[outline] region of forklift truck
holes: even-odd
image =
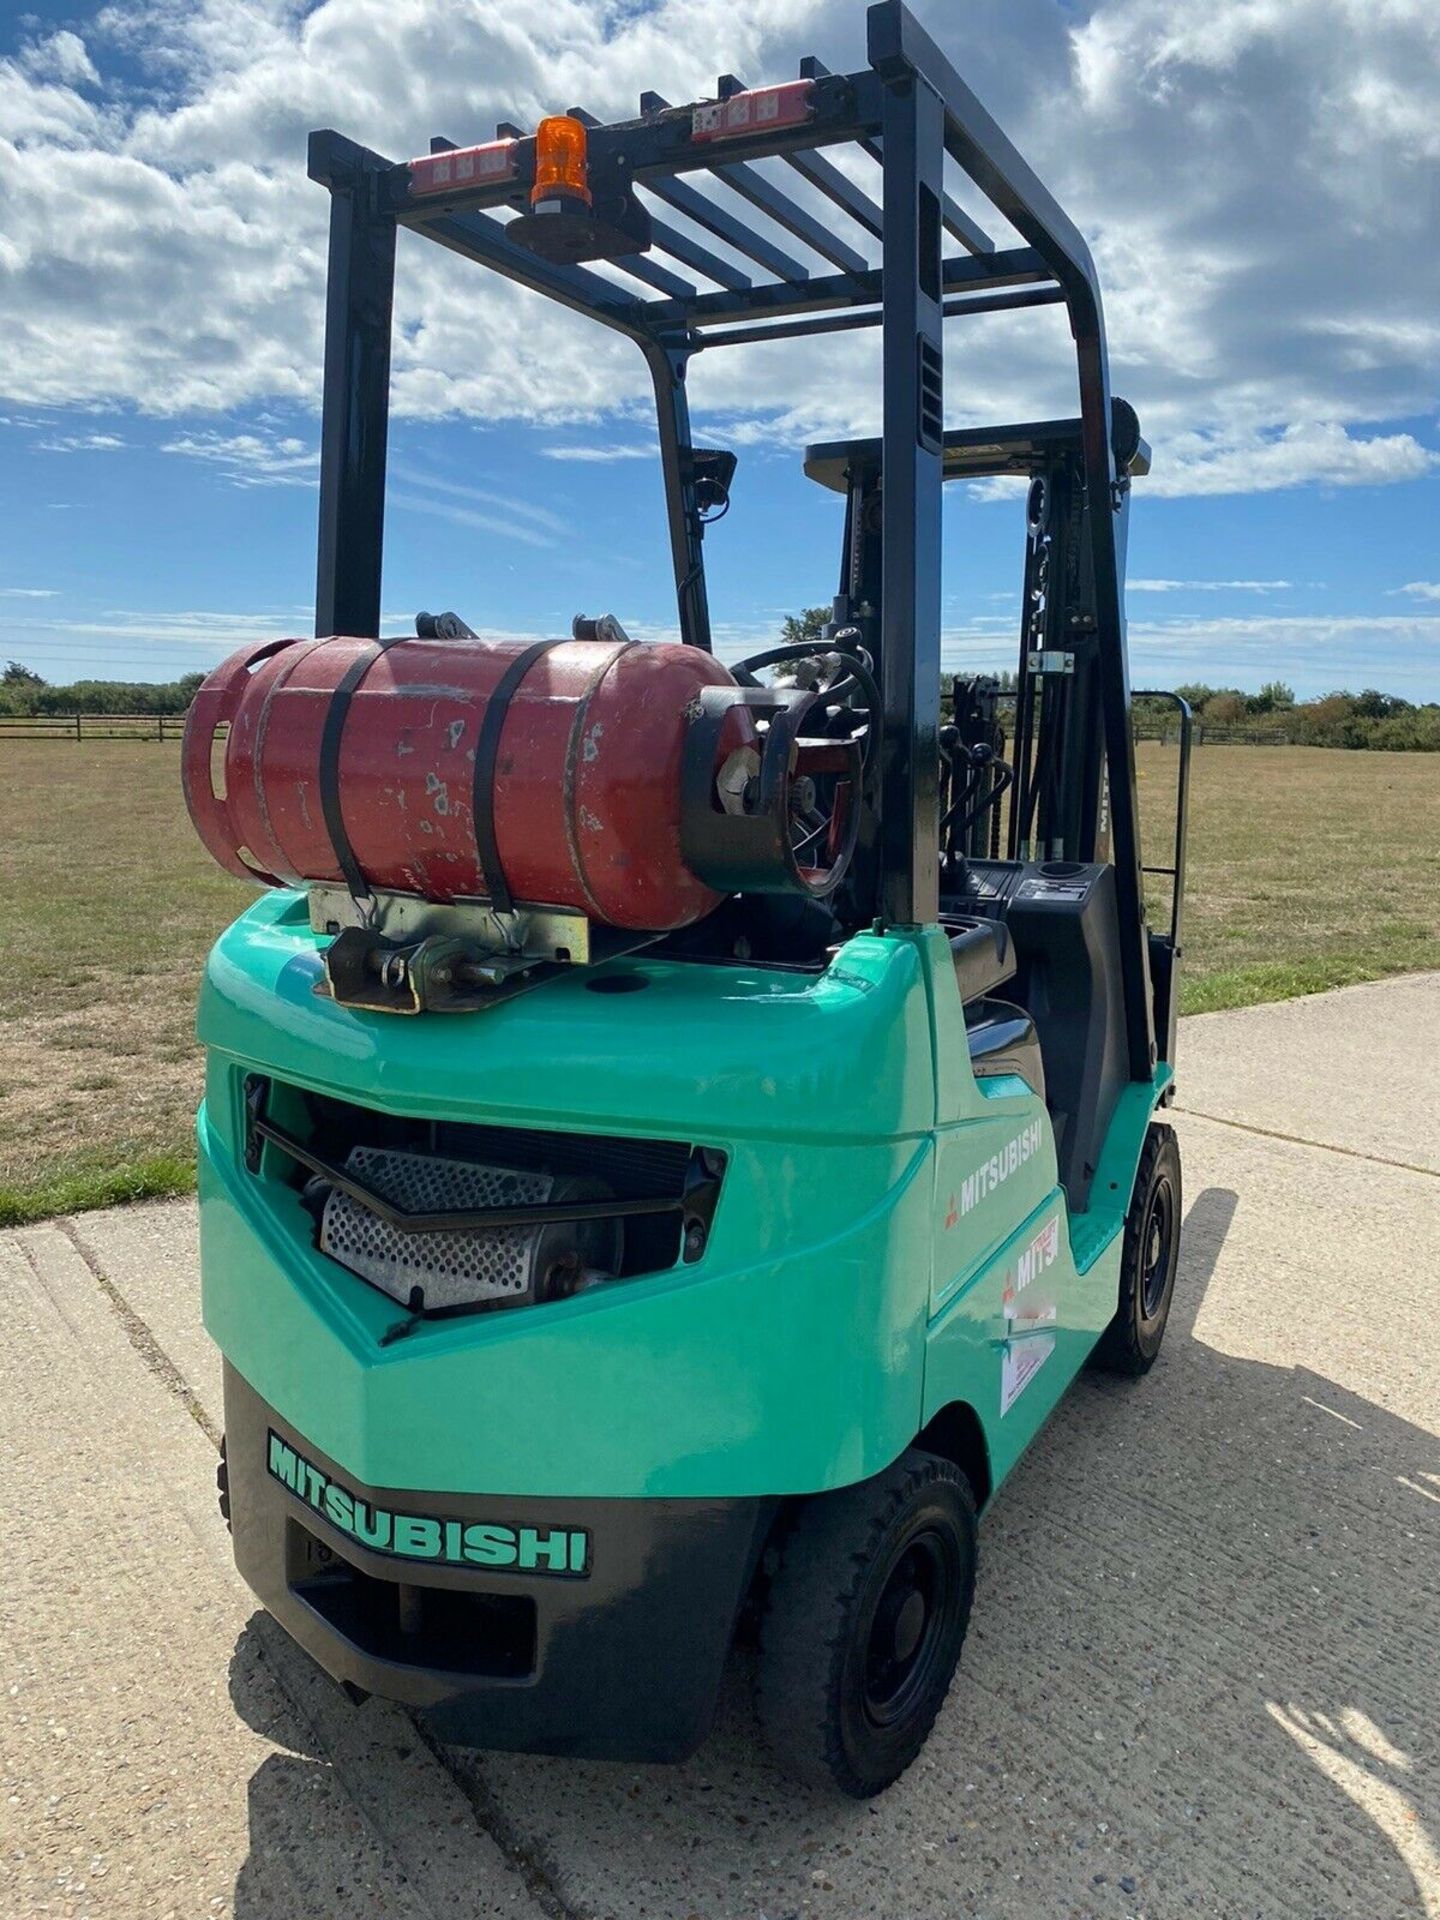
[[[647,93],[634,120],[603,126],[581,109],[397,164],[330,131],[312,136],[309,172],[332,193],[315,635],[284,657],[349,663],[296,698],[320,728],[315,787],[281,760],[252,839],[297,801],[326,855],[261,854],[223,810],[260,794],[282,707],[253,729],[235,704],[290,666],[247,654],[196,700],[187,741],[187,797],[201,833],[234,870],[277,882],[219,938],[198,1011],[209,1067],[199,1126],[204,1319],[226,1362],[222,1499],[240,1572],[288,1633],[352,1694],[407,1702],[447,1742],[579,1756],[678,1761],[703,1740],[736,1632],[755,1633],[758,1715],[777,1759],[803,1781],[866,1798],[914,1761],[946,1696],[972,1608],[979,1515],[1087,1361],[1139,1376],[1156,1360],[1174,1288],[1182,1192],[1171,1100],[1184,857],[1185,741],[1166,930],[1147,926],[1121,590],[1131,483],[1149,464],[1134,412],[1110,393],[1097,275],[1077,230],[899,0],[869,8],[867,66],[754,89],[724,75],[713,97],[678,107]],[[653,374],[681,646],[634,646],[608,615],[512,658],[452,615],[419,617],[416,636],[378,638],[394,249],[402,226],[634,340]],[[685,373],[697,353],[875,326],[882,339],[881,437],[811,448],[805,472],[846,499],[839,588],[823,641],[724,667],[713,660],[702,539],[730,495],[735,456],[692,442]],[[524,757],[497,745],[528,674],[538,717],[560,700],[567,645],[649,669],[694,663],[694,688],[617,703],[613,728],[660,726],[666,748],[617,771],[659,782],[612,865],[638,887],[653,853],[704,884],[703,910],[628,929],[513,887]],[[941,486],[1000,473],[1027,480],[1024,608],[1013,713],[991,680],[941,681]],[[362,852],[366,735],[419,689],[430,694],[474,792],[429,823],[474,855],[464,885],[378,883]],[[945,321],[1063,304],[1078,357],[1078,417],[947,433],[942,412]],[[998,245],[946,189],[948,159],[1015,231]],[[398,755],[423,763],[430,732],[393,738],[382,799],[404,807]],[[489,662],[488,705],[434,683],[439,659],[451,681]]]

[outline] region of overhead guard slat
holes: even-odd
[[[653,177],[645,183],[645,190],[693,220],[737,251],[744,253],[781,279],[800,284],[809,278],[809,270],[793,257],[714,203],[678,177],[665,181]]]
[[[715,166],[714,174],[818,254],[846,272],[862,272],[869,264],[864,257],[828,231],[823,224],[774,186],[749,163],[737,162]]]
[[[880,207],[835,166],[816,152],[793,152],[783,156],[785,162],[847,213],[874,238],[883,239],[883,219]]]
[[[782,283],[762,284],[743,297],[724,292],[702,293],[686,307],[657,303],[648,317],[659,325],[682,324],[700,326],[742,322],[747,319],[772,320],[837,309],[876,306],[882,297],[882,273],[877,266],[860,273],[817,276],[799,288]],[[985,256],[952,256],[942,262],[942,292],[951,295],[1049,283],[1053,277],[1036,249],[1017,248]]]
[[[741,294],[751,291],[753,280],[740,269],[674,228],[652,217],[653,248],[671,256],[694,271],[708,277],[732,293]]]
[[[878,307],[859,312],[830,313],[750,327],[737,326],[698,334],[697,348],[754,343],[861,329],[882,324],[883,312]],[[949,318],[1058,304],[1065,298],[1058,286],[1042,286],[979,295],[973,298],[945,300],[941,311]]]
[[[618,258],[609,263],[619,270],[651,286],[669,298],[685,300],[695,297],[697,290],[694,284],[673,273],[648,257],[637,253]]]
[[[862,272],[869,266],[865,258],[831,233],[821,222],[782,192],[750,163],[736,161],[714,165],[709,171],[812,250],[845,272]],[[657,92],[642,92],[639,103],[642,118],[671,109],[671,103]]]

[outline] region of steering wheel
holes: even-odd
[[[882,704],[870,656],[857,645],[822,641],[817,645],[797,643],[773,647],[745,658],[730,669],[741,685],[761,686],[756,675],[766,668],[806,660],[825,662],[817,682],[808,688],[816,715],[842,705],[857,691],[865,704],[852,709],[867,722],[858,739],[852,730],[840,738],[825,734],[796,742],[790,789],[789,836],[794,863],[805,875],[837,874],[848,866],[859,822],[860,801]],[[858,779],[854,748],[859,744]]]
[[[843,702],[856,689],[864,696],[864,706],[853,709],[865,715],[867,723],[861,742],[862,765],[868,766],[883,706],[870,655],[858,645],[821,642],[814,645],[803,643],[780,645],[749,656],[732,666],[731,673],[741,685],[755,687],[762,683],[754,676],[766,667],[807,660],[833,659],[837,664],[827,669],[814,689],[818,702],[827,705]]]

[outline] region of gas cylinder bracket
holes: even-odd
[[[471,942],[435,933],[415,941],[390,940],[363,926],[350,926],[339,932],[323,956],[324,983],[335,1002],[352,1008],[405,1014],[473,1010],[499,991],[549,963],[537,956],[488,951]]]
[[[585,965],[593,963],[592,949],[599,930],[587,917],[567,908],[516,902],[513,911],[503,913],[488,900],[479,898],[443,903],[404,893],[376,889],[370,921],[361,918],[351,894],[344,887],[321,884],[308,889],[309,926],[317,934],[338,934],[348,928],[360,927],[401,944],[440,935],[470,943],[488,953]]]
[[[571,966],[595,966],[647,945],[657,936],[604,927],[568,909],[520,903],[509,913],[480,898],[441,904],[417,896],[376,890],[368,918],[345,887],[318,885],[308,889],[309,922],[315,934],[332,936],[322,955],[323,974],[315,990],[351,1008],[403,1014],[476,1011],[493,1006]]]

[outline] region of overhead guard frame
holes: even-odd
[[[1044,303],[1064,303],[1076,349],[1083,461],[1099,632],[1103,715],[1131,1077],[1149,1079],[1155,1056],[1118,544],[1111,506],[1126,478],[1117,468],[1103,311],[1094,262],[1080,233],[901,0],[882,0],[867,11],[868,68],[838,77],[807,59],[812,114],[804,123],[695,142],[692,105],[678,109],[646,94],[638,120],[607,126],[586,119],[592,167],[620,164],[633,182],[744,257],[744,267],[661,222],[647,253],[608,263],[645,290],[632,290],[590,267],[552,264],[510,240],[495,210],[524,208],[534,168],[534,138],[503,122],[516,144],[512,178],[417,200],[408,168],[326,129],[310,136],[309,174],[331,190],[316,632],[378,633],[396,228],[402,226],[633,339],[645,355],[654,386],[680,628],[686,643],[711,648],[685,374],[692,355],[722,345],[880,325],[883,369],[882,900],[888,922],[923,925],[938,916],[938,808],[940,497],[945,465],[944,433],[934,430],[946,318]],[[1022,241],[1002,248],[944,190],[947,153]],[[830,203],[828,222],[788,196],[753,163],[778,158]],[[820,151],[849,144],[880,165],[878,202]],[[773,224],[762,230],[699,191],[704,175],[722,183]],[[793,257],[797,239],[836,270],[812,273]],[[882,264],[865,265],[865,239],[882,241]],[[727,74],[716,89],[723,100],[745,89]],[[947,233],[963,251],[944,255]]]

